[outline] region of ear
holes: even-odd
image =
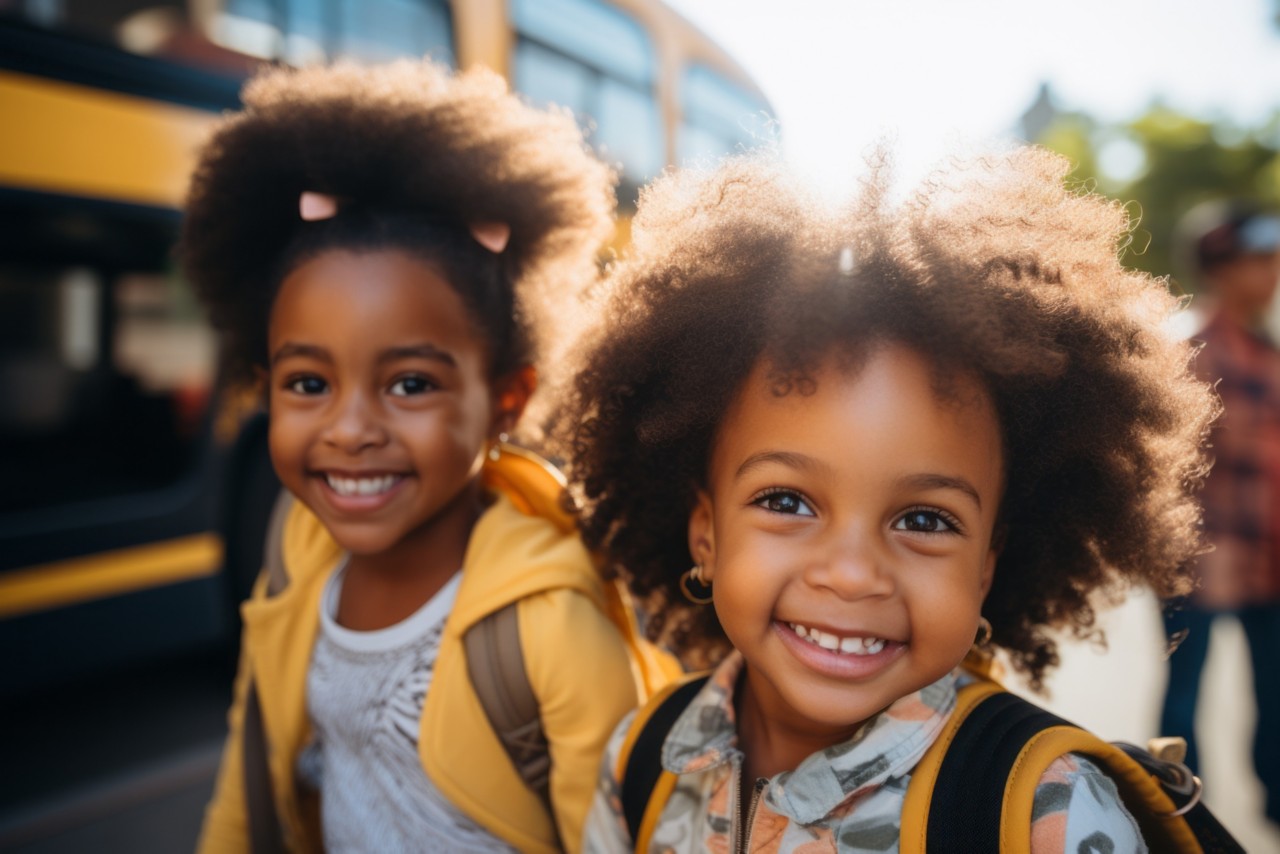
[[[710,582],[714,573],[715,557],[714,526],[713,506],[710,497],[705,490],[699,489],[697,493],[697,501],[690,515],[688,529],[688,537],[689,549],[695,563],[702,567],[701,577],[704,582]]]
[[[981,598],[984,602],[990,590],[993,582],[995,569],[1000,553],[999,549],[993,545],[989,550],[985,559],[980,580],[980,588]]]
[[[537,376],[533,365],[524,365],[498,379],[494,384],[494,399],[495,403],[490,435],[495,437],[503,433],[511,433],[537,387]]]
[[[252,377],[244,391],[251,399],[269,412],[270,406],[270,375],[269,368],[264,365],[253,365],[252,370]],[[241,411],[237,417],[242,417],[245,413]]]

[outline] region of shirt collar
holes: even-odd
[[[774,777],[766,797],[770,808],[805,825],[821,820],[847,799],[882,786],[890,779],[907,776],[937,737],[955,706],[959,669],[918,691],[896,701],[865,724],[851,739],[809,756],[794,770]],[[737,754],[736,723],[732,695],[745,662],[736,651],[723,661],[674,724],[663,746],[662,767],[677,774],[696,773],[726,763]]]

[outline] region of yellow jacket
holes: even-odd
[[[530,454],[507,452],[498,463],[486,463],[486,480],[499,497],[477,522],[467,548],[456,603],[447,620],[420,724],[419,749],[423,770],[449,800],[492,833],[524,852],[554,852],[556,835],[538,797],[524,785],[492,729],[471,684],[464,656],[463,634],[481,618],[517,600],[521,644],[529,680],[538,699],[552,762],[550,785],[559,837],[570,852],[578,849],[605,742],[618,720],[677,671],[674,661],[638,638],[631,608],[619,586],[602,580],[556,499],[561,488],[558,473]],[[243,774],[242,724],[249,676],[254,678],[260,699],[274,799],[289,849],[314,852],[322,849],[317,797],[298,788],[294,763],[311,736],[305,698],[306,676],[318,627],[321,591],[342,554],[316,518],[299,503],[293,504],[283,534],[284,565],[290,582],[278,595],[267,597],[265,573],[244,609],[243,649],[229,721],[230,732],[198,847],[199,852],[246,852],[249,845]]]

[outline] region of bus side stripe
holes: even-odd
[[[223,542],[217,534],[207,532],[161,542],[29,567],[0,575],[0,620],[148,588],[214,575],[222,568]]]

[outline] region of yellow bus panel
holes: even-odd
[[[208,111],[4,71],[0,73],[0,115],[5,116],[5,131],[0,136],[0,184],[12,187],[146,205],[180,207],[198,148],[219,117]]]

